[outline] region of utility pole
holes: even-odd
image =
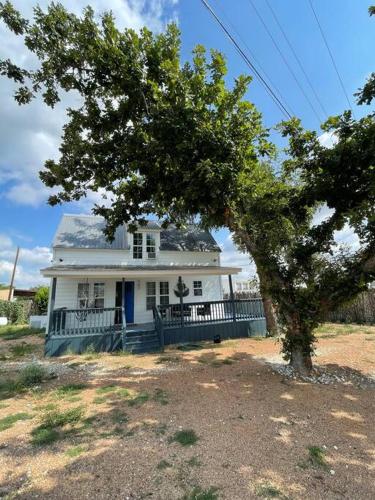
[[[16,270],[19,254],[20,247],[17,247],[16,257],[15,258],[13,270],[11,280],[9,292],[8,299],[8,301],[10,301],[12,297],[12,293],[14,282],[14,281]]]

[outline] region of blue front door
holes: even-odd
[[[124,304],[125,302],[125,314],[127,324],[134,323],[134,282],[130,281],[125,281]]]

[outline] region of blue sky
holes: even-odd
[[[46,159],[58,156],[58,146],[61,127],[64,122],[64,102],[52,112],[38,101],[27,107],[18,107],[11,98],[13,86],[2,77],[0,86],[0,282],[9,282],[12,264],[17,244],[22,248],[16,285],[28,287],[41,283],[39,268],[47,265],[50,258],[50,245],[57,225],[62,213],[88,213],[96,196],[90,196],[81,203],[52,208],[46,205],[48,190],[40,183],[37,173]],[[182,31],[182,60],[190,58],[191,49],[198,43],[221,50],[228,59],[228,83],[232,84],[234,76],[250,71],[199,0],[114,0],[109,3],[121,26],[139,27],[145,24],[154,30],[161,30],[168,20],[176,19]],[[372,70],[375,21],[368,16],[369,0],[312,0],[317,12],[357,117],[369,112],[366,107],[356,108],[352,96]],[[347,104],[307,0],[269,0],[328,114],[336,114],[347,108]],[[226,24],[233,26],[251,51],[267,76],[275,85],[286,103],[302,120],[305,127],[319,130],[319,122],[284,63],[257,16],[249,0],[208,0]],[[252,0],[305,91],[323,119],[323,114],[274,20],[265,0]],[[284,118],[258,81],[254,79],[247,96],[254,102],[263,114],[265,124],[271,127]],[[0,24],[0,58],[12,58],[21,63],[33,62],[19,40],[12,36]],[[222,262],[243,266],[245,276],[254,271],[247,256],[238,254],[231,242],[229,233],[223,230],[215,233],[224,250]],[[62,0],[62,4],[78,13],[88,2],[100,13],[109,4],[104,0]],[[29,0],[15,0],[15,5],[26,15],[30,15],[33,3]],[[273,133],[274,140],[281,146],[280,138]],[[43,7],[48,3],[44,0],[39,2]]]

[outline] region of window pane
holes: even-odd
[[[78,286],[78,298],[83,298],[88,299],[89,295],[89,283],[79,283]]]
[[[94,308],[104,308],[104,298],[96,298],[94,301]]]
[[[133,236],[133,258],[136,259],[142,259],[143,257],[142,247],[143,239],[143,234],[141,233],[134,233]]]
[[[150,296],[146,297],[146,309],[148,310],[152,310],[156,305],[156,297],[154,296]]]
[[[156,245],[155,236],[152,234],[147,234],[146,237],[146,249],[148,256],[148,258],[156,258]]]
[[[194,289],[194,296],[202,296],[202,289],[196,288],[198,289]]]
[[[196,288],[202,288],[202,281],[194,281],[193,283],[193,287]]]
[[[163,305],[168,305],[169,303],[169,295],[166,295],[162,296],[161,294],[160,299],[160,304]]]
[[[147,282],[146,285],[146,292],[147,296],[152,296],[150,295],[156,296],[156,283],[154,282]]]
[[[160,282],[160,295],[169,295],[169,282]]]
[[[194,295],[195,296],[202,296],[202,281],[193,281]]]
[[[94,298],[104,298],[104,283],[94,283]]]

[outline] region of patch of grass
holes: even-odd
[[[137,407],[141,406],[148,401],[150,396],[149,395],[147,392],[140,392],[142,393],[138,393],[128,400],[128,405],[132,407]]]
[[[67,397],[74,396],[80,393],[80,392],[88,387],[86,384],[76,384],[72,383],[74,384],[66,384],[61,386],[57,388],[55,393],[57,397]]]
[[[178,431],[170,438],[170,442],[177,442],[183,446],[187,446],[195,444],[198,440],[199,439],[194,430],[190,429],[186,429],[184,430]]]
[[[218,500],[218,488],[214,487],[211,487],[207,489],[202,489],[202,488],[198,486],[193,488],[192,492],[187,493],[183,496],[183,500]]]
[[[153,400],[161,404],[162,405],[167,405],[169,402],[167,392],[162,389],[158,388],[156,388],[154,393]]]
[[[84,410],[81,406],[76,408],[73,408],[63,411],[54,410],[46,412],[43,416],[42,414],[40,421],[41,421],[40,428],[53,428],[62,427],[68,424],[75,424],[82,420],[84,414]]]
[[[80,455],[86,451],[86,449],[82,446],[78,446],[80,445],[73,447],[72,447],[66,450],[65,454],[71,458],[74,458]]]
[[[222,359],[221,362],[222,364],[229,365],[233,364],[235,361],[235,360],[229,357]]]
[[[160,470],[164,470],[164,469],[172,467],[172,464],[165,460],[161,460],[157,465],[157,469]]]
[[[172,363],[176,363],[181,362],[181,357],[176,355],[171,355],[165,354],[167,355],[163,355],[159,356],[155,363],[157,364]]]
[[[9,325],[5,326],[0,326],[0,338],[4,340],[13,340],[18,339],[29,336],[33,336],[37,335],[40,336],[45,334],[44,329],[39,329],[31,328],[27,325]]]
[[[316,467],[320,467],[325,469],[329,468],[325,458],[325,450],[317,446],[310,446],[308,447],[309,457],[309,462],[312,466]]]
[[[189,466],[196,467],[201,466],[202,464],[202,462],[197,458],[199,457],[193,456],[186,462]]]
[[[121,388],[116,392],[116,396],[122,398],[127,398],[131,396],[131,394],[129,390],[125,388]]]
[[[1,402],[0,403],[0,409],[4,409],[8,407],[10,405],[5,404]]]
[[[1,381],[0,382],[0,398],[1,400],[10,398],[14,396],[23,392],[24,392],[25,388],[20,384],[18,380],[3,380]]]
[[[55,410],[57,409],[57,405],[54,403],[47,403],[49,404],[42,405],[35,407],[35,410],[39,411],[43,411],[43,412]]]
[[[267,498],[282,498],[283,496],[281,491],[275,486],[270,483],[266,482],[262,482],[256,486],[255,491],[256,495],[260,497]]]
[[[5,417],[1,419],[0,420],[0,432],[10,428],[17,422],[23,420],[27,420],[32,418],[32,416],[27,413],[21,412],[20,413],[16,413]]]
[[[111,385],[103,386],[97,389],[96,388],[96,393],[99,394],[106,394],[112,392],[117,391],[118,387],[116,385],[112,384]]]
[[[23,342],[20,344],[14,345],[10,347],[10,351],[12,355],[12,357],[16,358],[23,357],[32,353],[36,351],[36,346]]]
[[[60,433],[55,429],[49,428],[45,428],[37,427],[31,432],[32,438],[31,443],[35,446],[41,446],[50,444],[60,439]]]
[[[105,404],[107,402],[107,398],[106,396],[102,396],[100,397],[96,397],[93,399],[93,403],[96,404]]]
[[[96,359],[99,357],[99,353],[96,350],[93,344],[91,344],[86,347],[86,348],[82,353],[82,355],[84,355],[85,360],[91,360]]]
[[[19,376],[19,383],[25,387],[29,387],[41,383],[48,376],[48,372],[41,366],[37,364],[30,364],[21,370]]]

